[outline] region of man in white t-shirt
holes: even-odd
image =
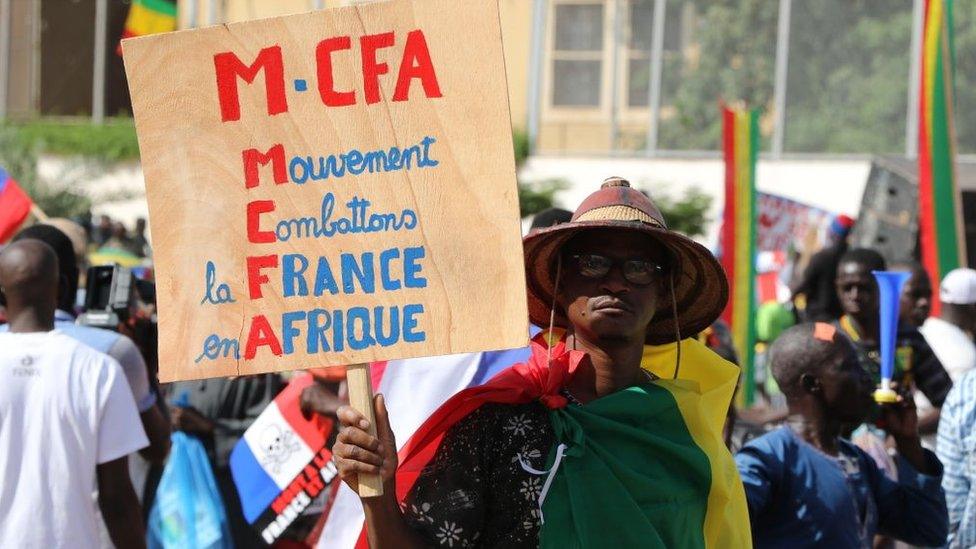
[[[98,505],[116,547],[145,547],[141,510],[128,475],[126,456],[148,445],[131,392],[117,361],[53,329],[58,285],[58,263],[53,250],[41,241],[25,240],[10,245],[0,252],[0,290],[5,298],[10,331],[0,334],[0,547],[34,548],[63,547],[93,547],[99,544],[97,520],[91,494],[98,489]]]
[[[939,317],[931,317],[926,320],[920,330],[938,358],[954,382],[958,382],[966,372],[976,367],[976,346],[973,341],[972,335],[976,325],[976,269],[956,269],[949,272],[944,278],[940,286],[941,313]]]
[[[55,328],[67,335],[98,351],[106,354],[118,361],[122,368],[137,405],[144,430],[150,442],[140,453],[147,461],[160,464],[164,463],[169,450],[170,436],[169,421],[158,404],[156,392],[152,387],[146,362],[136,344],[129,338],[115,331],[77,325],[72,312],[76,300],[80,273],[72,240],[61,230],[51,225],[38,224],[25,228],[14,237],[13,242],[25,239],[36,239],[48,244],[55,252],[58,258],[60,280],[57,308],[55,315]],[[133,483],[141,495],[142,483]],[[4,327],[0,325],[0,332],[4,331]]]

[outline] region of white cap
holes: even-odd
[[[943,279],[940,288],[940,299],[943,303],[967,305],[970,304],[976,304],[976,270],[965,268],[951,270]]]

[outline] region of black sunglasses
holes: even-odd
[[[599,254],[577,254],[570,256],[576,263],[580,275],[587,278],[598,279],[605,277],[616,263],[620,263],[623,276],[628,281],[637,285],[648,285],[664,273],[664,267],[656,262],[644,259],[629,259],[617,261]]]

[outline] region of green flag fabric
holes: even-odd
[[[703,528],[712,481],[709,459],[697,445],[688,430],[672,391],[683,389],[696,390],[691,382],[669,381],[670,391],[652,383],[633,387],[602,397],[583,406],[571,406],[549,411],[557,439],[565,446],[565,456],[556,464],[555,450],[549,462],[557,466],[544,500],[540,546],[544,548],[634,547],[651,548],[705,548]],[[609,524],[627,524],[624,528],[605,528]]]

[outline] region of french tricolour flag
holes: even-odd
[[[316,416],[306,419],[301,412],[299,403],[302,391],[315,381],[309,373],[293,379],[246,431],[231,453],[230,467],[241,502],[244,516],[269,544],[279,537],[286,527],[299,516],[335,476],[330,449],[326,447],[326,439],[332,428],[332,421]]]
[[[7,242],[16,232],[23,223],[29,214],[33,203],[29,197],[9,175],[4,169],[0,167],[0,244]]]
[[[465,388],[481,385],[503,369],[528,359],[531,351],[527,347],[522,349],[453,355],[374,363],[371,368],[373,387],[385,396],[392,428],[394,432],[398,447],[402,447],[427,418],[449,398]],[[355,548],[364,524],[363,508],[357,495],[342,482],[327,515],[322,518],[325,522],[317,548]],[[532,336],[539,330],[533,328]]]

